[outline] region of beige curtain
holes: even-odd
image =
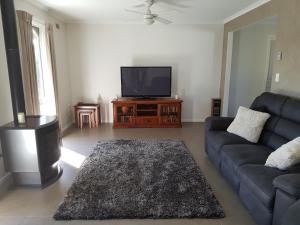
[[[20,47],[20,53],[22,68],[22,74],[24,90],[24,94],[26,107],[26,115],[39,115],[39,99],[37,83],[35,58],[33,42],[32,19],[32,15],[24,11],[17,10],[18,31],[19,35]]]
[[[58,88],[57,71],[55,54],[54,41],[54,36],[53,25],[51,24],[47,24],[46,27],[46,34],[47,54],[48,64],[50,67],[50,69],[49,69],[52,75],[53,83],[55,98],[56,110],[56,114],[58,117],[59,118],[60,117],[59,100]]]

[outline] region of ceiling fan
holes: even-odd
[[[152,7],[155,2],[156,4],[156,0],[144,0],[146,1],[142,4],[136,5],[133,7],[140,8],[145,8],[145,11],[143,12],[129,9],[125,9],[125,11],[138,14],[141,15],[143,15],[144,23],[147,25],[151,25],[156,21],[167,25],[173,22],[169,20],[161,17],[157,14],[153,14],[151,11],[151,7]]]

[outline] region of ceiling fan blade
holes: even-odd
[[[172,23],[172,21],[166,19],[158,16],[155,16],[153,19],[159,22],[167,25]]]
[[[134,13],[137,14],[144,15],[145,13],[138,11],[129,9],[125,9],[126,12]]]
[[[176,0],[156,0],[157,3],[161,3],[172,6],[180,8],[188,8],[190,7],[186,5],[175,1]]]
[[[164,2],[157,2],[157,3],[156,5],[160,8],[165,10],[166,11],[171,11],[179,13],[183,13],[184,11],[182,9],[178,8],[178,7],[163,3]]]
[[[143,8],[147,6],[144,4],[138,4],[136,5],[132,6],[135,8]]]

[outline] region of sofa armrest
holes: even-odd
[[[274,179],[273,183],[274,187],[279,189],[289,194],[298,198],[300,198],[300,174],[285,174],[287,175],[282,175]]]
[[[298,225],[300,220],[300,200],[299,200],[291,206],[289,207],[282,220],[282,221],[281,225]]]
[[[229,117],[208,117],[205,121],[205,129],[206,131],[215,130],[227,130],[227,129],[234,119],[235,118]]]

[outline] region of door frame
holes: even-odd
[[[265,75],[264,82],[265,80],[265,85],[264,89],[266,89],[266,86],[269,73],[270,66],[271,54],[271,45],[272,41],[276,41],[277,39],[276,35],[268,35],[267,44],[267,51],[266,62]],[[275,60],[274,58],[273,60]]]
[[[223,105],[222,110],[222,116],[228,116],[229,100],[230,83],[231,71],[232,61],[233,47],[233,43],[234,31],[232,32],[228,32],[227,48],[226,63],[225,75],[224,84]]]

